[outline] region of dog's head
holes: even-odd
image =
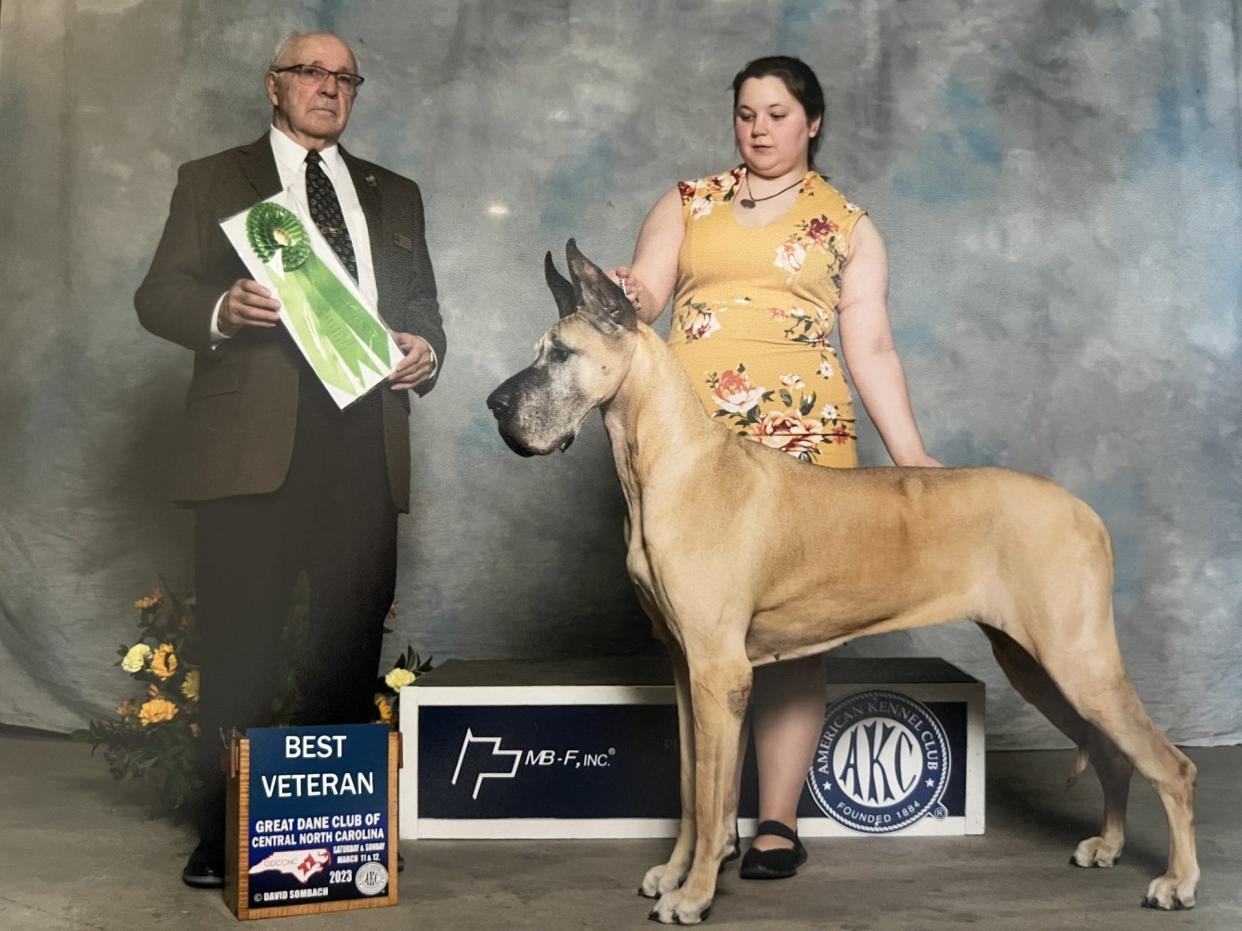
[[[636,312],[622,290],[600,268],[581,254],[572,238],[565,247],[572,284],[558,272],[549,252],[545,258],[545,277],[555,299],[561,319],[536,344],[538,355],[532,364],[505,381],[489,395],[486,403],[496,418],[500,434],[511,449],[523,456],[542,455],[568,448],[590,411],[608,402],[615,395],[628,370],[633,351],[633,337],[638,325]]]

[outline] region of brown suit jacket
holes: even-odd
[[[298,401],[300,354],[283,328],[244,328],[213,351],[210,344],[210,318],[217,300],[237,278],[251,277],[220,228],[219,221],[279,192],[281,186],[267,133],[256,142],[181,165],[165,229],[147,275],[134,297],[139,319],[150,332],[195,350],[194,371],[186,399],[186,425],[172,492],[175,502],[190,503],[234,495],[272,492],[282,484],[291,460]],[[342,151],[367,222],[378,295],[378,311],[391,329],[421,336],[434,348],[441,371],[447,347],[426,243],[421,192],[414,182]],[[385,451],[393,502],[399,511],[409,510],[409,394],[381,387]],[[434,378],[414,389],[421,395],[433,388]]]

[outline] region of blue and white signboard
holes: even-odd
[[[543,662],[534,667],[497,661],[450,661],[403,692],[401,724],[412,761],[403,773],[403,835],[410,837],[650,837],[675,835],[680,810],[678,728],[674,689],[642,665],[622,660]],[[805,836],[885,835],[941,836],[983,833],[983,685],[941,660],[827,660],[826,707],[822,734],[798,805],[799,831]],[[742,833],[752,830],[757,816],[757,777],[752,753],[742,769],[738,816]]]
[[[239,872],[239,904],[249,917],[330,910],[396,902],[391,864],[395,843],[390,794],[390,730],[385,724],[251,729],[247,732],[248,748],[240,776],[245,785],[244,843]],[[321,906],[291,911],[294,906]]]

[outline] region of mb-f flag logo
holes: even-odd
[[[463,766],[469,751],[473,749],[478,756],[478,770],[471,797],[477,801],[484,779],[511,779],[515,777],[520,764],[521,750],[501,750],[501,737],[480,737],[473,735],[472,730],[467,728],[452,779],[451,784],[456,786],[462,774]]]
[[[807,783],[815,802],[827,816],[854,830],[875,834],[901,830],[929,813],[940,819],[948,813],[940,801],[948,784],[951,765],[949,743],[941,723],[925,705],[906,696],[886,690],[874,690],[852,694],[827,708],[822,732]]]

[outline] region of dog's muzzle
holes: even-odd
[[[512,416],[512,397],[506,382],[492,392],[486,400],[487,406],[497,421],[499,434],[509,448],[514,452],[524,457],[534,456],[534,452],[519,442],[516,438],[512,436],[509,428]]]
[[[514,397],[511,387],[512,379],[494,390],[485,401],[496,420],[501,437],[511,450],[524,457],[530,457],[536,455],[545,455],[558,449],[563,453],[573,442],[576,436],[571,432],[560,441],[549,448],[541,450],[534,448],[516,436],[513,423],[514,417]]]

